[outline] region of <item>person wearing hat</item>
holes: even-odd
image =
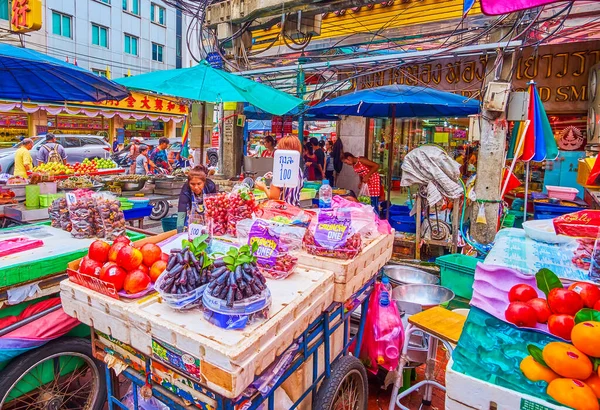
[[[29,151],[33,148],[33,140],[29,138],[26,138],[21,141],[20,146],[15,153],[14,168],[14,175],[20,177],[27,178],[27,172],[32,170],[33,166],[33,161],[31,155]]]
[[[54,134],[48,133],[45,138],[46,142],[41,146],[38,152],[37,159],[38,164],[47,163],[61,163],[66,164],[66,160],[67,156],[65,151],[63,147],[58,143]]]

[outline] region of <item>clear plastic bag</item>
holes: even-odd
[[[204,195],[204,201],[206,220],[211,236],[222,236],[227,233],[229,202],[228,194],[224,192],[213,194],[208,194]]]
[[[252,218],[256,209],[256,203],[253,192],[248,185],[243,183],[235,186],[229,194],[229,203],[228,224],[227,233],[233,236],[236,236],[236,226],[238,221],[245,219]]]
[[[261,203],[256,211],[256,217],[284,224],[307,227],[314,216],[314,212],[303,209],[289,204],[283,201],[275,200],[271,200]]]
[[[364,183],[361,186],[357,199],[360,203],[367,205],[371,205],[371,199],[368,187],[368,185]]]
[[[332,200],[332,208],[341,209],[350,213],[354,230],[360,233],[363,239],[368,241],[377,238],[379,235],[391,233],[391,227],[388,221],[380,219],[374,210],[372,206],[350,201],[340,196],[334,196]]]
[[[96,193],[94,197],[97,209],[96,234],[99,238],[104,238],[109,240],[113,240],[117,237],[126,233],[126,223],[123,212],[120,209],[120,202],[114,195],[107,193]]]
[[[51,221],[51,226],[53,227],[62,229],[68,232],[72,231],[72,226],[71,222],[67,203],[66,198],[58,198],[52,202],[49,208],[49,217]]]
[[[323,209],[319,211],[317,219],[312,222],[303,239],[303,248],[310,254],[318,256],[330,257],[338,259],[353,259],[362,249],[362,240],[361,235],[353,230],[351,214],[347,210]]]
[[[138,405],[137,410],[169,410],[169,406],[161,402],[156,398],[152,397],[148,399],[144,399],[141,394],[140,387],[137,387]],[[134,409],[133,384],[128,390],[121,400],[121,401],[126,408]]]
[[[95,222],[97,218],[96,213],[97,213],[95,201],[92,191],[82,190],[77,190],[73,192],[74,198],[69,205],[68,209],[72,228],[71,232],[72,236],[79,239],[88,238],[92,238],[96,236],[96,226]]]

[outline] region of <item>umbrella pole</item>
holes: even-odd
[[[530,163],[529,161],[526,162],[525,181],[525,187],[524,208],[524,217],[523,222],[527,222],[527,215],[528,197],[529,183]]]
[[[391,111],[392,111],[391,124],[391,129],[390,144],[388,156],[388,167],[387,190],[387,202],[388,202],[386,210],[386,219],[390,220],[389,219],[390,210],[391,206],[391,196],[392,174],[393,159],[394,145],[395,123],[395,105],[392,104]]]
[[[513,173],[518,157],[517,156],[523,146],[524,142],[524,138],[520,138],[517,135],[518,140],[518,145],[515,150],[515,153],[513,153],[513,159],[503,187],[501,192],[500,199],[502,200],[505,194],[508,184],[510,175]],[[524,124],[524,128],[521,134],[525,134],[530,124],[530,120],[526,120]]]

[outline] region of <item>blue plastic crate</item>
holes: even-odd
[[[123,212],[125,220],[137,219],[150,216],[152,214],[153,206],[146,206],[148,207],[140,208],[136,208],[129,210],[124,210]]]
[[[546,203],[534,203],[534,219],[538,220],[549,219],[553,219],[560,216],[570,213],[576,212],[587,209],[586,207],[568,206],[557,205]]]
[[[133,205],[132,209],[138,209],[148,207],[149,205],[150,200],[146,199],[130,198],[128,201],[132,203]]]
[[[405,205],[392,205],[390,209],[390,215],[393,216],[407,216],[410,214],[410,210],[409,206]]]
[[[415,217],[407,216],[391,216],[389,221],[392,228],[399,232],[410,233],[416,233],[416,221]]]

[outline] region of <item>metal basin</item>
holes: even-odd
[[[416,284],[431,284],[435,285],[439,283],[439,278],[422,270],[413,267],[400,265],[385,265],[383,268],[385,274],[393,285]]]
[[[452,291],[442,286],[427,284],[410,284],[395,287],[392,292],[392,299],[396,301],[400,310],[404,311],[408,310],[402,306],[410,305],[419,306],[424,310],[441,304],[450,301],[456,296]]]
[[[143,180],[135,181],[126,181],[122,182],[121,187],[122,191],[139,191],[143,189],[146,183],[146,179],[141,179]]]

